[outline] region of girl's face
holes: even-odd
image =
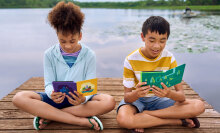
[[[80,41],[82,37],[82,33],[80,32],[81,33],[71,34],[63,35],[62,32],[57,32],[57,34],[60,45],[62,49],[63,50],[67,53],[73,53],[78,51],[78,49],[79,51],[81,47],[79,43],[77,42]]]

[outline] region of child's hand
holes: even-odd
[[[51,99],[56,103],[62,103],[65,97],[65,93],[59,92],[55,92],[53,91],[51,95]]]
[[[135,91],[136,95],[138,98],[146,96],[151,88],[150,88],[149,84],[148,86],[141,86],[147,84],[147,82],[139,82],[136,86],[136,90]]]
[[[70,96],[66,95],[66,97],[67,97],[70,104],[75,105],[73,106],[79,105],[84,102],[86,98],[83,96],[81,95],[83,94],[80,94],[76,91],[73,92],[77,95],[75,95],[71,92],[68,93],[74,98],[73,100]]]
[[[157,96],[160,97],[168,97],[169,94],[171,90],[169,89],[171,88],[169,88],[163,83],[160,84],[163,86],[163,89],[160,88],[153,85],[152,88],[153,93]]]

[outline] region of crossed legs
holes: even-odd
[[[86,117],[90,117],[90,116],[103,114],[108,112],[114,109],[115,105],[115,102],[113,97],[109,95],[104,94],[100,94],[93,97],[92,101],[87,102],[86,104],[82,104],[77,106],[68,107],[63,109],[58,109],[42,101],[40,95],[34,92],[28,91],[24,91],[18,93],[14,96],[12,101],[14,105],[18,107],[18,108],[35,116],[38,116],[45,119],[55,121],[61,122],[69,124],[76,125],[91,127],[91,125]]]
[[[182,123],[180,119],[185,119],[189,123],[189,127],[193,127],[195,126],[192,120],[186,118],[189,118],[197,116],[204,112],[205,108],[203,102],[199,100],[191,100],[187,99],[185,102],[181,103],[175,103],[174,105],[167,108],[153,111],[149,111],[147,110],[140,113],[137,113],[137,108],[131,105],[124,105],[120,107],[118,113],[117,117],[117,121],[121,127],[129,129],[139,129],[162,125],[181,125]]]

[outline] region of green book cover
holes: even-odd
[[[152,85],[154,85],[162,89],[163,89],[162,85],[161,84],[162,81],[167,87],[169,87],[173,86],[181,82],[182,80],[185,67],[185,64],[182,65],[178,66],[172,69],[165,71],[142,71],[140,76],[141,78],[141,82],[147,82],[147,85],[150,85],[152,88]]]

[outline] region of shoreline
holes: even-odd
[[[80,7],[83,8],[105,9],[141,9],[158,10],[185,10],[186,6],[151,6],[141,7],[118,7],[117,5],[113,6],[86,6],[79,4]],[[191,8],[191,10],[198,11],[220,11],[220,5],[210,5],[212,6],[208,5],[210,6],[187,6]],[[3,9],[39,9],[37,8],[43,9],[50,8],[52,7],[6,7],[4,8],[0,8],[0,10]]]

